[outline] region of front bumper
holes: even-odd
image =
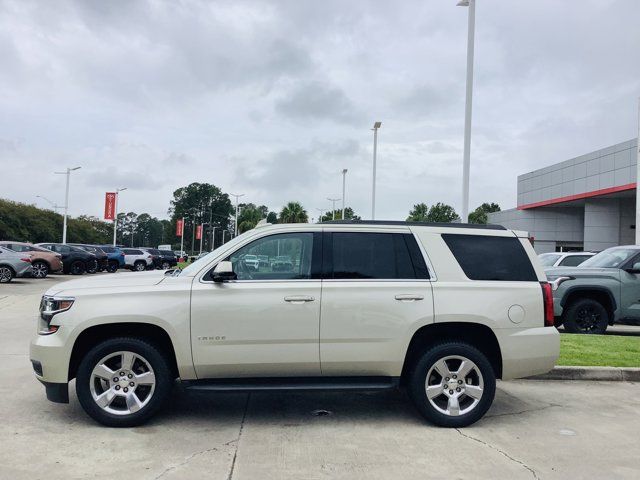
[[[548,372],[554,367],[559,356],[560,350],[560,335],[555,327],[537,327],[533,328],[499,329],[494,330],[501,348],[503,363],[502,380],[527,377]]]
[[[49,383],[56,384],[67,384],[69,380],[70,349],[67,342],[68,329],[61,327],[56,333],[49,335],[37,335],[32,340],[30,344],[30,359],[34,368],[34,373],[37,379],[45,384]]]

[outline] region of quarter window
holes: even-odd
[[[567,256],[560,262],[559,266],[577,266],[584,262],[584,261],[590,257],[591,256],[575,255],[570,255],[572,256]]]
[[[225,260],[231,261],[238,280],[278,280],[307,279],[311,278],[312,264],[313,232],[278,234],[260,238],[237,250]]]
[[[409,234],[342,232],[335,232],[330,235],[330,249],[328,253],[332,258],[327,260],[332,266],[331,271],[327,273],[328,278],[341,279],[406,279],[429,278],[425,262],[413,236]]]

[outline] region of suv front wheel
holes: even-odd
[[[76,390],[80,403],[87,414],[103,425],[115,427],[130,427],[139,425],[145,422],[161,408],[170,393],[173,379],[167,359],[155,346],[141,339],[135,338],[115,338],[100,343],[88,352],[80,363],[76,380]]]
[[[431,422],[441,427],[465,427],[479,420],[487,411],[493,402],[496,384],[493,368],[484,354],[470,345],[460,342],[447,342],[435,346],[426,351],[416,362],[409,376],[409,391],[411,398],[422,415]]]

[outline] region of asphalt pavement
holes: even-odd
[[[47,402],[43,387],[34,379],[28,357],[28,341],[35,332],[35,319],[40,295],[61,277],[42,280],[23,280],[0,286],[0,359],[0,446],[0,479],[119,478],[154,479],[428,479],[568,479],[640,479],[640,384],[627,382],[551,381],[520,381],[499,382],[495,403],[484,419],[466,429],[442,429],[429,425],[417,414],[404,392],[364,393],[300,393],[204,394],[188,393],[177,387],[166,410],[146,426],[130,429],[109,429],[96,424],[84,414],[71,388],[71,404],[63,405]],[[115,275],[131,275],[135,272],[122,272]]]

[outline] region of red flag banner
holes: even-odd
[[[202,237],[203,226],[202,225],[198,225],[196,229],[196,239],[201,239]]]
[[[176,236],[181,237],[183,236],[184,224],[184,220],[182,219],[178,219],[176,223]]]
[[[107,192],[105,196],[105,200],[104,219],[109,220],[115,220],[115,212],[116,192]]]

